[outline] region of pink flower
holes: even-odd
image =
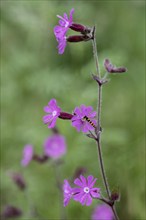
[[[114,215],[112,210],[111,207],[105,204],[101,204],[103,205],[98,205],[95,209],[92,215],[92,220],[112,220],[114,219]]]
[[[69,19],[66,13],[65,12],[63,17],[59,15],[56,16],[59,18],[60,18],[59,23],[60,24],[54,27],[54,32],[56,39],[58,42],[59,43],[58,48],[59,54],[63,54],[66,46],[66,33],[72,24],[73,18],[72,16],[74,12],[74,11],[73,7],[70,12],[70,14]]]
[[[59,117],[61,110],[61,109],[58,105],[57,107],[57,103],[55,99],[51,99],[49,103],[48,102],[48,106],[45,106],[44,109],[45,112],[48,113],[48,114],[43,117],[43,122],[46,124],[48,124],[48,128],[52,128],[55,127],[57,118]]]
[[[69,202],[72,197],[73,193],[72,194],[72,189],[68,181],[66,180],[64,180],[63,190],[64,192],[64,206],[67,206]]]
[[[44,151],[45,155],[47,155],[49,157],[56,159],[60,157],[66,153],[66,144],[64,136],[57,134],[54,135],[49,137],[48,137],[44,143]]]
[[[54,29],[54,33],[56,37],[57,40],[60,39],[65,35],[69,28],[72,24],[73,18],[72,16],[74,12],[74,11],[73,7],[70,12],[70,14],[69,19],[66,13],[65,12],[63,17],[59,15],[56,16],[59,18],[60,18],[59,23],[59,25],[55,26]]]
[[[81,131],[85,133],[91,130],[94,130],[96,126],[96,120],[94,119],[96,115],[96,113],[91,106],[87,106],[87,107],[84,105],[79,106],[81,107],[76,107],[74,111],[74,115],[71,120],[72,120],[72,126],[76,128],[78,130],[76,131]]]
[[[27,166],[29,164],[33,157],[33,146],[31,145],[26,145],[23,150],[23,157],[21,161],[21,165],[23,166]]]
[[[95,188],[93,187],[97,179],[95,178],[91,175],[87,177],[87,180],[84,176],[80,175],[80,179],[78,178],[75,179],[74,184],[75,184],[80,187],[76,188],[74,188],[73,191],[73,198],[74,200],[79,202],[83,205],[90,206],[92,202],[92,198],[100,198],[100,188]]]

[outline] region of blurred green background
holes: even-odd
[[[145,220],[145,194],[144,181],[145,177],[144,160],[144,137],[145,133],[144,128],[145,119],[144,110],[145,86],[144,65],[145,59],[144,54],[145,30],[145,1],[20,1],[1,1],[1,116],[1,185],[2,194],[1,203],[2,210],[6,204],[11,204],[22,209],[24,213],[22,220],[33,219],[38,219],[37,217],[27,216],[28,204],[25,194],[19,191],[7,174],[10,171],[22,172],[28,185],[29,202],[35,206],[40,216],[39,219],[59,219],[60,212],[59,195],[56,187],[53,166],[46,164],[41,165],[32,161],[28,168],[22,168],[20,164],[24,145],[28,143],[33,144],[36,153],[42,154],[44,140],[52,132],[42,123],[43,108],[51,98],[57,99],[59,106],[65,111],[72,112],[74,107],[82,104],[91,105],[96,109],[97,97],[97,89],[96,84],[91,77],[91,73],[95,73],[95,66],[93,58],[91,42],[72,44],[68,44],[64,54],[58,56],[57,45],[53,32],[53,28],[58,22],[57,14],[61,15],[65,12],[69,13],[71,8],[75,8],[74,22],[91,26],[96,25],[97,31],[97,44],[101,70],[104,74],[103,63],[104,58],[108,58],[116,65],[123,65],[128,68],[128,72],[124,74],[111,76],[111,81],[103,88],[102,115],[102,145],[106,171],[111,188],[119,185],[121,193],[121,200],[117,205],[119,216],[124,220]],[[66,137],[68,148],[67,154],[64,158],[65,164],[61,166],[63,171],[62,178],[70,179],[78,166],[87,167],[88,173],[98,178],[98,184],[104,192],[99,167],[95,143],[81,133],[77,133],[68,121],[58,120],[57,125],[61,132]],[[90,219],[92,211],[97,203],[97,200],[89,207],[82,206],[72,200],[66,208],[68,219]],[[68,33],[74,34],[72,30]]]

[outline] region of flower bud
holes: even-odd
[[[69,36],[67,39],[68,42],[74,42],[74,43],[83,41],[87,41],[91,39],[92,38],[86,35],[75,35],[73,36]]]
[[[72,23],[71,27],[70,25],[70,29],[71,29],[77,32],[85,33],[89,33],[91,30],[91,29],[81,24]]]
[[[9,218],[20,217],[22,214],[22,212],[19,208],[9,205],[5,207],[2,213],[2,218],[6,219]]]
[[[37,161],[38,163],[42,163],[41,164],[46,162],[46,161],[50,158],[46,155],[41,156],[36,154],[33,156],[33,160]]]
[[[112,189],[111,196],[111,200],[114,201],[119,201],[120,199],[120,193],[118,188],[117,188],[113,190]]]
[[[73,116],[72,114],[65,112],[61,112],[59,116],[59,118],[66,120],[71,120]]]
[[[112,73],[123,73],[127,71],[128,70],[124,67],[116,67],[108,60],[110,59],[105,59],[104,64],[104,66],[107,71],[107,72]]]
[[[55,127],[51,129],[54,135],[55,134],[59,134],[59,131],[57,127]]]
[[[13,181],[17,186],[20,190],[25,190],[26,186],[25,180],[24,179],[22,175],[18,173],[13,173],[11,174],[10,172],[10,175]]]
[[[88,170],[84,167],[79,167],[75,170],[74,174],[73,179],[77,178],[81,175],[84,175],[87,171]]]

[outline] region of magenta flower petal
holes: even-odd
[[[91,184],[88,186],[92,188],[97,180],[97,178],[96,178],[90,183]]]
[[[87,200],[86,201],[86,206],[90,206],[92,202],[92,200],[91,196],[88,196]]]
[[[44,110],[46,113],[50,113],[51,112],[51,108],[50,110],[49,106],[45,106],[44,109]]]
[[[72,126],[76,128],[78,132],[79,130],[80,132],[80,130],[85,133],[86,133],[91,130],[94,130],[97,122],[96,121],[94,117],[96,116],[96,112],[94,111],[93,110],[92,106],[86,106],[82,104],[80,107],[76,107],[74,110],[74,115],[71,120],[72,122]]]
[[[43,122],[46,124],[50,122],[53,118],[53,116],[51,115],[47,115],[43,116]]]
[[[114,215],[112,211],[111,207],[105,204],[101,204],[103,205],[98,205],[95,209],[92,215],[92,220],[112,220],[114,219]]]
[[[95,198],[100,198],[100,188],[92,188],[91,192],[91,196]]]
[[[74,8],[72,8],[70,12],[70,26],[71,26],[73,19]]]
[[[75,117],[82,117],[82,113],[79,107],[76,107],[74,111],[74,114],[78,115]]]
[[[80,129],[81,131],[83,126],[82,120],[80,123],[80,120],[74,120],[74,122],[72,117],[71,121],[72,119],[72,126],[76,128],[79,133]]]
[[[51,123],[48,123],[48,128],[54,128],[56,124],[57,118],[54,118],[54,119],[49,122]]]
[[[85,133],[86,133],[90,130],[94,130],[94,128],[86,123],[87,124],[84,123],[82,127],[82,132]]]
[[[44,143],[44,152],[46,156],[56,159],[61,157],[62,156],[66,153],[66,144],[64,136],[56,134],[56,135],[51,136],[46,139]]]
[[[49,103],[47,104],[51,107],[50,108],[54,109],[52,108],[57,108],[57,101],[55,99],[51,99]]]
[[[94,110],[94,112],[90,112],[89,115],[89,117],[93,117],[92,118],[96,117],[96,113],[97,114]]]
[[[82,175],[80,175],[80,178],[84,186],[85,185],[86,186],[87,185],[86,178]]]
[[[84,192],[80,192],[80,189],[76,189],[76,194],[75,194],[73,189],[73,198],[76,202],[77,201],[81,202],[81,198],[84,196]]]
[[[48,106],[45,106],[44,109],[45,112],[48,113],[47,115],[43,116],[43,122],[46,124],[48,124],[48,128],[52,128],[55,127],[57,118],[59,117],[61,110],[61,109],[58,105],[57,107],[57,103],[55,99],[52,99],[48,104]]]
[[[92,198],[91,197],[89,196],[87,195],[89,194],[85,194],[81,197],[80,202],[83,206],[84,205],[88,202],[89,197]],[[92,199],[91,200],[92,203]],[[90,203],[90,204],[91,204],[91,203]]]
[[[23,166],[27,166],[29,164],[33,157],[33,146],[31,145],[26,145],[23,150],[23,157],[21,161],[21,165]]]
[[[82,187],[83,185],[82,181],[78,178],[77,178],[74,180],[74,184],[78,186]]]
[[[66,180],[64,180],[63,190],[64,192],[64,206],[67,206],[69,202],[72,197],[72,189],[68,181]]]
[[[87,182],[89,187],[92,182],[94,178],[91,174],[90,176],[87,177]]]
[[[66,38],[64,37],[60,39],[59,39],[58,43],[59,41],[58,48],[58,52],[59,54],[63,54],[66,47]]]
[[[61,40],[65,35],[66,33],[66,29],[61,27],[62,26],[55,26],[54,29],[54,33],[57,41]]]

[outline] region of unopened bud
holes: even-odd
[[[33,156],[33,160],[37,161],[38,163],[42,163],[41,164],[46,162],[46,161],[50,158],[46,155],[41,156],[36,154]]]
[[[118,188],[113,190],[112,189],[111,196],[111,200],[114,201],[119,201],[120,199],[120,193]]]
[[[61,112],[59,116],[59,118],[66,120],[71,120],[73,116],[72,114],[65,112]]]
[[[107,71],[107,72],[112,73],[123,73],[127,71],[128,70],[124,67],[116,67],[108,60],[110,59],[105,59],[104,64],[104,66]]]
[[[78,42],[91,40],[91,37],[90,37],[86,35],[75,35],[73,36],[69,36],[67,39],[68,42],[74,42],[74,43]]]
[[[72,23],[72,25],[70,27],[71,29],[77,32],[80,32],[86,34],[84,33],[88,33],[92,30],[90,28],[85,26],[81,24]]]
[[[51,129],[54,135],[55,134],[59,134],[59,131],[57,127],[55,125],[55,127]]]
[[[22,214],[22,212],[19,208],[12,206],[9,205],[5,207],[2,213],[2,218],[6,219],[9,218],[20,217]]]
[[[87,171],[88,170],[84,167],[79,167],[75,170],[74,174],[73,179],[77,178],[81,175],[85,174]]]
[[[17,186],[20,190],[25,190],[26,186],[26,184],[23,176],[19,173],[8,172],[8,174],[11,178],[13,181]]]

